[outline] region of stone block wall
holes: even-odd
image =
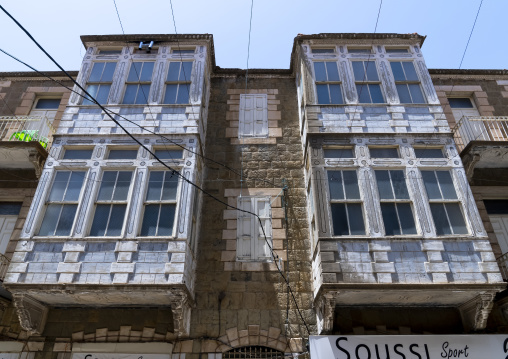
[[[315,329],[310,261],[310,246],[308,234],[306,201],[304,188],[303,157],[299,133],[295,79],[288,75],[253,73],[249,72],[248,90],[252,91],[270,89],[280,103],[276,105],[280,115],[277,125],[282,131],[282,137],[271,137],[268,143],[252,144],[234,140],[229,133],[233,119],[227,115],[231,108],[230,97],[245,92],[245,79],[241,71],[223,77],[219,71],[212,79],[207,135],[210,140],[207,145],[208,157],[220,163],[225,163],[237,173],[215,163],[205,161],[207,168],[204,180],[205,190],[225,203],[236,206],[236,197],[242,190],[251,193],[264,193],[272,198],[272,226],[276,251],[283,259],[283,274],[287,276],[302,314],[311,331]],[[279,335],[289,338],[300,338],[308,334],[297,312],[293,300],[289,297],[289,318],[285,318],[288,300],[285,282],[272,263],[248,262],[239,262],[235,260],[236,234],[236,211],[205,195],[201,217],[202,227],[199,236],[196,275],[196,307],[192,310],[191,327],[191,337],[207,336],[218,337],[221,341],[234,345],[266,345],[288,351],[280,342]],[[288,206],[288,223],[284,221],[282,203],[285,199]],[[282,184],[288,184],[288,198],[281,199]],[[266,334],[276,330],[279,334]],[[243,169],[243,178],[238,174]],[[194,353],[199,352],[195,344]]]

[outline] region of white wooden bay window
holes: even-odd
[[[266,261],[271,260],[270,248],[272,244],[271,208],[270,197],[238,197],[238,208],[258,215],[259,219],[254,215],[249,213],[238,211],[237,218],[237,259],[247,261]]]
[[[267,94],[241,94],[240,99],[239,126],[239,138],[246,137],[268,137],[268,119]]]

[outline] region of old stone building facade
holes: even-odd
[[[77,87],[71,92],[37,75],[0,73],[1,116],[36,116],[40,99],[61,99],[49,121],[56,130],[45,142],[32,128],[0,143],[5,149],[19,143],[41,155],[36,166],[9,174],[33,180],[24,190],[20,214],[4,253],[10,264],[3,280],[3,313],[0,319],[0,352],[39,358],[79,359],[89,354],[106,359],[122,353],[153,358],[267,358],[307,355],[310,335],[451,334],[504,331],[505,322],[500,304],[496,304],[495,323],[488,322],[496,295],[506,287],[496,261],[500,248],[478,196],[484,193],[471,182],[471,171],[460,143],[455,144],[449,108],[444,101],[453,83],[442,70],[427,71],[421,49],[425,37],[414,34],[334,34],[300,35],[295,38],[289,69],[223,69],[215,65],[213,36],[205,35],[115,35],[82,37],[86,52],[79,72],[71,74],[105,108],[100,108]],[[459,95],[474,96],[485,116],[502,116],[504,100],[495,96],[487,104],[484,87],[465,83]],[[492,74],[492,81],[505,85],[504,72]],[[1,196],[7,211],[13,198]]]

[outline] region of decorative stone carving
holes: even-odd
[[[38,301],[24,294],[15,293],[13,296],[14,304],[17,312],[21,327],[28,332],[29,335],[41,335],[43,331],[48,312],[48,308]]]
[[[481,157],[480,154],[476,153],[474,154],[469,154],[465,157],[463,161],[466,172],[466,175],[469,183],[470,183],[473,177],[476,164],[480,161]]]
[[[495,292],[481,292],[479,295],[467,302],[461,305],[459,308],[462,318],[463,324],[467,332],[468,331],[478,331],[486,328],[487,321],[488,317],[492,309],[493,305],[493,300],[495,296]]]
[[[192,304],[189,299],[187,295],[183,293],[179,293],[174,296],[171,304],[171,308],[173,316],[174,328],[174,333],[179,337],[187,337],[190,332],[190,323]]]
[[[36,177],[39,179],[42,173],[42,171],[44,167],[45,157],[40,154],[37,150],[34,149],[30,151],[29,156],[29,160],[34,166]]]
[[[315,308],[317,316],[318,334],[322,335],[331,333],[333,329],[333,325],[335,308],[335,296],[340,292],[329,292],[318,297],[315,302]]]

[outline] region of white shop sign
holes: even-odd
[[[311,359],[423,359],[450,359],[454,358],[481,359],[503,359],[508,358],[508,335],[399,335],[387,336],[383,335],[375,336],[342,336],[310,336],[310,345]]]
[[[167,359],[171,358],[169,354],[138,354],[116,353],[75,353],[72,355],[72,359]]]

